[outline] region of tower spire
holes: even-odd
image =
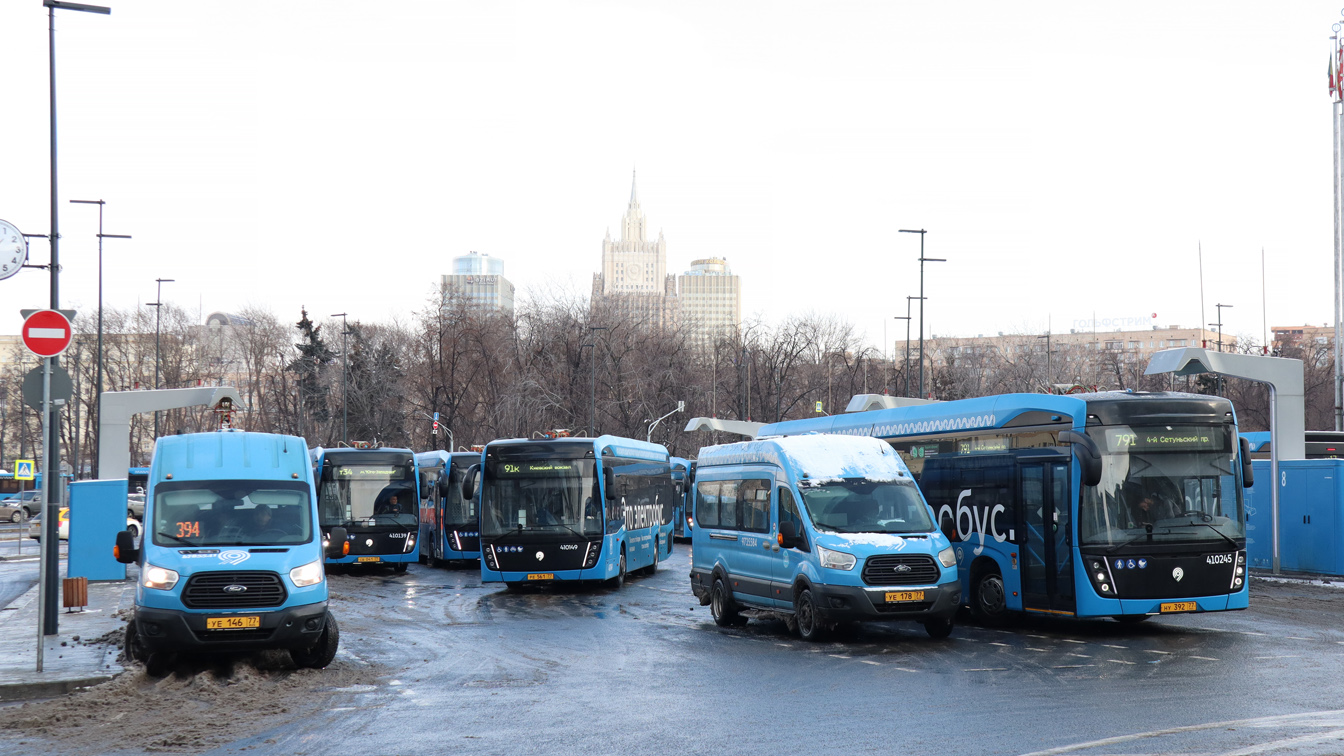
[[[636,186],[636,171],[632,168],[632,188],[630,202],[630,206],[633,207],[638,205]]]

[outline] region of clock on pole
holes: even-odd
[[[26,238],[16,226],[4,220],[0,220],[0,281],[16,275],[28,261],[28,246]]]

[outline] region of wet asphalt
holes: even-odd
[[[405,576],[378,569],[332,575],[333,607],[342,625],[342,657],[378,665],[387,673],[374,684],[314,691],[331,699],[324,711],[215,750],[221,754],[250,748],[264,753],[529,754],[788,753],[821,746],[834,753],[1009,754],[1344,754],[1344,647],[1344,589],[1293,583],[1253,582],[1252,611],[1158,618],[1139,625],[1043,619],[997,630],[960,623],[949,640],[931,640],[917,624],[864,624],[817,645],[796,639],[780,622],[752,620],[745,628],[720,629],[689,592],[687,546],[678,543],[672,559],[654,577],[630,577],[624,588],[564,586],[517,593],[481,583],[475,566],[436,568],[414,565]]]

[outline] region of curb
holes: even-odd
[[[0,702],[9,702],[56,697],[111,680],[116,676],[108,674],[75,679],[9,684],[0,684]]]

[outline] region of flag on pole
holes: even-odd
[[[1335,67],[1335,61],[1333,57],[1329,61],[1328,69],[1329,81],[1329,89],[1331,97],[1335,97],[1337,89]]]

